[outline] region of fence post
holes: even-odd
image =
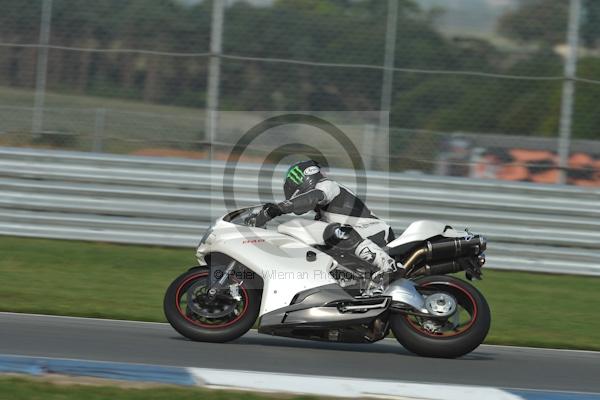
[[[95,114],[95,121],[93,142],[92,147],[92,151],[99,153],[103,152],[103,141],[105,126],[106,112],[106,108],[97,108]]]
[[[395,48],[397,28],[398,0],[388,0],[387,20],[385,44],[384,65],[380,107],[379,132],[380,136],[385,130],[389,124],[389,114],[391,107],[391,102],[393,81],[395,52]]]
[[[43,0],[40,27],[39,46],[37,50],[36,87],[34,105],[32,124],[32,134],[34,137],[40,134],[43,129],[43,120],[45,97],[46,80],[48,57],[48,47],[49,42],[52,8],[52,0]]]
[[[222,37],[224,13],[225,0],[213,0],[212,5],[211,37],[210,48],[211,55],[209,63],[208,74],[207,106],[206,109],[206,138],[209,144],[209,159],[213,154],[213,147],[216,140],[216,136],[218,120],[219,92],[220,70],[220,58],[222,50]]]
[[[377,130],[375,125],[370,123],[364,125],[362,141],[362,158],[364,161],[365,168],[368,170],[373,170],[373,153],[377,147],[375,145],[377,136],[376,133]]]
[[[575,85],[574,78],[576,77],[578,40],[581,8],[581,0],[570,0],[568,25],[567,34],[567,43],[568,45],[564,68],[564,79],[562,92],[558,150],[560,171],[558,183],[565,184],[567,180],[567,170],[569,158],[572,126],[572,119],[575,90]]]

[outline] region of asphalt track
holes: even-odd
[[[340,344],[304,341],[260,335],[252,331],[236,341],[225,344],[215,344],[191,342],[181,337],[167,324],[7,313],[0,313],[0,354],[7,354],[196,367],[352,377],[423,382],[465,384],[512,388],[600,393],[600,353],[596,352],[493,346],[482,346],[469,355],[457,360],[431,359],[415,356],[407,352],[393,338],[367,345]]]

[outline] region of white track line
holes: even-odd
[[[209,387],[229,389],[238,388],[270,392],[281,392],[327,396],[354,398],[376,397],[381,398],[422,399],[441,400],[522,400],[523,398],[500,389],[491,387],[445,384],[405,382],[371,379],[364,379],[279,373],[264,373],[251,371],[210,369],[204,368],[188,368],[189,372],[202,384]]]

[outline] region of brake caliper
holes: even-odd
[[[230,284],[229,287],[230,294],[233,299],[237,301],[241,301],[241,298],[242,300],[239,290],[239,286],[243,283],[241,282],[238,283]]]

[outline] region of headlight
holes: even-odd
[[[484,253],[482,253],[478,255],[478,263],[480,267],[483,267],[486,261],[486,258]]]

